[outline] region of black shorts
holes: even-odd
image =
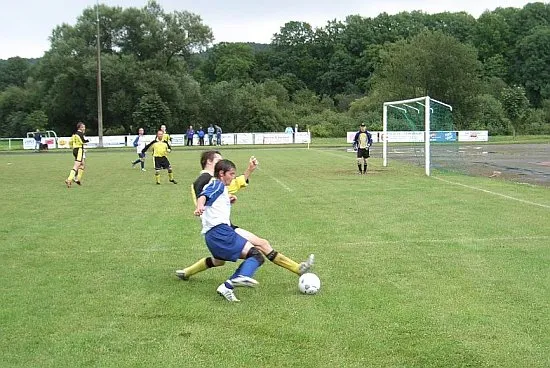
[[[365,158],[365,159],[370,157],[370,155],[369,148],[359,148],[357,151],[357,158]]]
[[[82,162],[83,157],[83,148],[81,147],[77,148],[73,148],[73,155],[75,159],[75,161],[80,162]]]
[[[156,170],[167,169],[171,169],[171,166],[169,161],[166,156],[162,157],[154,157],[155,169]]]

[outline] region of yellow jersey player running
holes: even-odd
[[[173,172],[169,161],[167,155],[171,150],[171,145],[166,141],[162,139],[164,134],[163,130],[158,130],[157,133],[156,139],[151,142],[144,147],[141,152],[144,155],[147,150],[152,147],[153,149],[153,154],[155,169],[155,174],[156,184],[160,186],[160,173],[162,169],[166,169],[168,172],[169,181],[174,184],[178,184],[174,179]]]
[[[68,177],[65,181],[67,188],[70,188],[73,180],[79,185],[81,185],[81,181],[83,174],[85,165],[85,160],[84,145],[89,142],[84,136],[85,128],[85,124],[80,121],[77,125],[77,129],[75,133],[71,136],[70,140],[70,144],[73,149],[74,163],[73,168],[72,168]]]

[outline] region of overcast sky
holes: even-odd
[[[269,43],[273,34],[278,32],[287,21],[305,21],[316,27],[323,27],[330,19],[344,20],[347,15],[358,14],[365,17],[374,17],[383,12],[394,14],[404,11],[420,10],[429,13],[465,11],[477,18],[486,10],[493,10],[498,7],[522,7],[526,4],[535,1],[515,0],[331,0],[273,0],[268,2],[260,0],[156,0],[168,12],[175,10],[186,10],[200,15],[204,23],[212,28],[216,42],[250,42]],[[40,57],[49,47],[48,38],[55,27],[63,23],[74,25],[84,9],[95,5],[95,0],[0,0],[0,59],[18,56],[27,58]],[[143,7],[147,0],[100,0],[99,2],[110,6],[131,7]]]

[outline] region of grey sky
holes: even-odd
[[[330,19],[344,20],[347,15],[356,14],[366,17],[374,17],[383,12],[393,14],[403,11],[421,10],[428,13],[465,11],[477,18],[484,10],[493,10],[498,7],[522,7],[526,4],[535,1],[517,0],[464,0],[460,1],[442,0],[292,0],[278,0],[267,2],[255,0],[156,0],[166,11],[187,10],[200,15],[204,23],[213,29],[216,42],[254,42],[269,43],[273,34],[278,32],[287,21],[305,21],[316,27],[325,26]],[[6,59],[13,56],[30,57],[40,57],[49,47],[48,37],[56,26],[63,23],[74,24],[84,8],[95,6],[95,0],[0,0],[0,59]],[[147,0],[100,0],[104,5],[125,7],[143,7]]]

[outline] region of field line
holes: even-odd
[[[472,186],[443,179],[438,177],[432,176],[433,178],[444,182],[450,184],[464,187],[470,189],[480,191],[489,194],[501,197],[506,199],[513,200],[526,204],[540,207],[550,209],[550,205],[547,205],[535,202],[525,200],[517,198],[503,194],[480,188]]]
[[[294,191],[288,186],[281,181],[275,177],[268,174],[264,171],[262,171],[265,175],[273,180],[283,187],[283,188],[289,192],[290,192]],[[259,166],[258,169],[259,170],[260,170]]]

